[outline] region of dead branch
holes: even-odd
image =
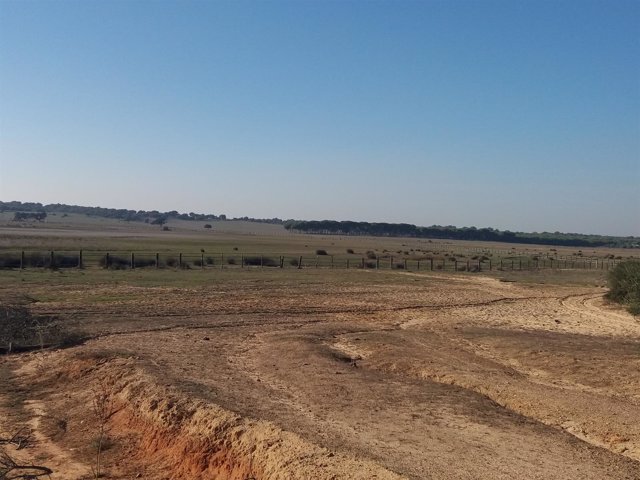
[[[35,480],[41,477],[48,476],[49,478],[53,471],[47,467],[36,465],[19,465],[5,450],[0,450],[0,479],[5,480]]]
[[[0,445],[15,445],[18,450],[29,447],[33,445],[33,439],[31,430],[27,428],[20,428],[12,437],[8,438],[4,438],[0,437]]]

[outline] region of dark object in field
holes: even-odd
[[[262,266],[275,267],[279,266],[279,262],[278,262],[272,258],[268,257],[256,256],[251,256],[247,257],[244,257],[244,265],[249,266]]]

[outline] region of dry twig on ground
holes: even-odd
[[[32,445],[33,443],[32,433],[30,429],[26,428],[21,428],[10,438],[0,438],[0,445],[4,445],[11,444],[16,446],[18,450],[25,448]]]
[[[0,449],[0,479],[7,480],[34,480],[45,476],[49,477],[54,472],[47,467],[36,465],[23,465],[19,464],[4,450]]]

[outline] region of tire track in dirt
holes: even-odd
[[[546,296],[532,296],[528,297],[506,297],[478,302],[446,304],[425,304],[378,308],[357,307],[342,309],[321,309],[311,306],[298,309],[277,309],[243,310],[241,315],[320,315],[361,313],[369,314],[410,310],[441,310],[470,307],[485,306],[497,303],[554,298]],[[187,317],[203,317],[212,316],[211,312],[195,313],[190,314],[166,312],[168,313],[147,314],[137,318]],[[84,310],[75,314],[76,318],[81,318],[86,315],[117,316],[122,316],[122,312],[112,312],[99,310],[91,311]],[[214,313],[217,316],[238,316],[238,311],[222,311]],[[52,316],[59,315],[60,311],[38,311],[38,315],[48,315]],[[65,311],[65,316],[74,316],[73,312],[68,315]]]
[[[595,334],[612,335],[614,331],[619,336],[629,336],[640,337],[640,322],[630,315],[620,313],[594,305],[595,302],[603,303],[605,293],[599,293],[595,294],[586,294],[570,295],[559,298],[560,305],[569,312],[576,315],[581,319],[587,319],[596,320],[596,323],[591,324]]]

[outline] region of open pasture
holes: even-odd
[[[47,466],[53,479],[89,479],[96,466],[96,439],[102,438],[101,463],[103,478],[190,479],[461,479],[476,478],[639,479],[640,469],[640,322],[622,309],[604,302],[606,270],[567,270],[463,272],[311,268],[146,268],[118,270],[91,267],[82,269],[10,269],[0,271],[0,306],[21,305],[33,319],[52,319],[59,328],[84,341],[64,349],[44,348],[0,357],[0,438],[8,438],[22,428],[34,439],[28,448],[5,447],[15,459]],[[221,226],[206,232],[175,225],[168,232],[145,225],[113,224],[110,228],[77,226],[2,228],[2,249],[97,249],[172,252],[287,253],[313,256],[319,248],[336,255],[350,249],[358,252],[476,255],[484,248],[496,258],[549,252],[549,247],[498,245],[391,238],[308,236],[279,233],[222,231]],[[103,439],[95,398],[106,398],[110,409]],[[593,257],[624,256],[632,251],[594,251]],[[556,249],[559,255],[577,256],[578,249]]]

